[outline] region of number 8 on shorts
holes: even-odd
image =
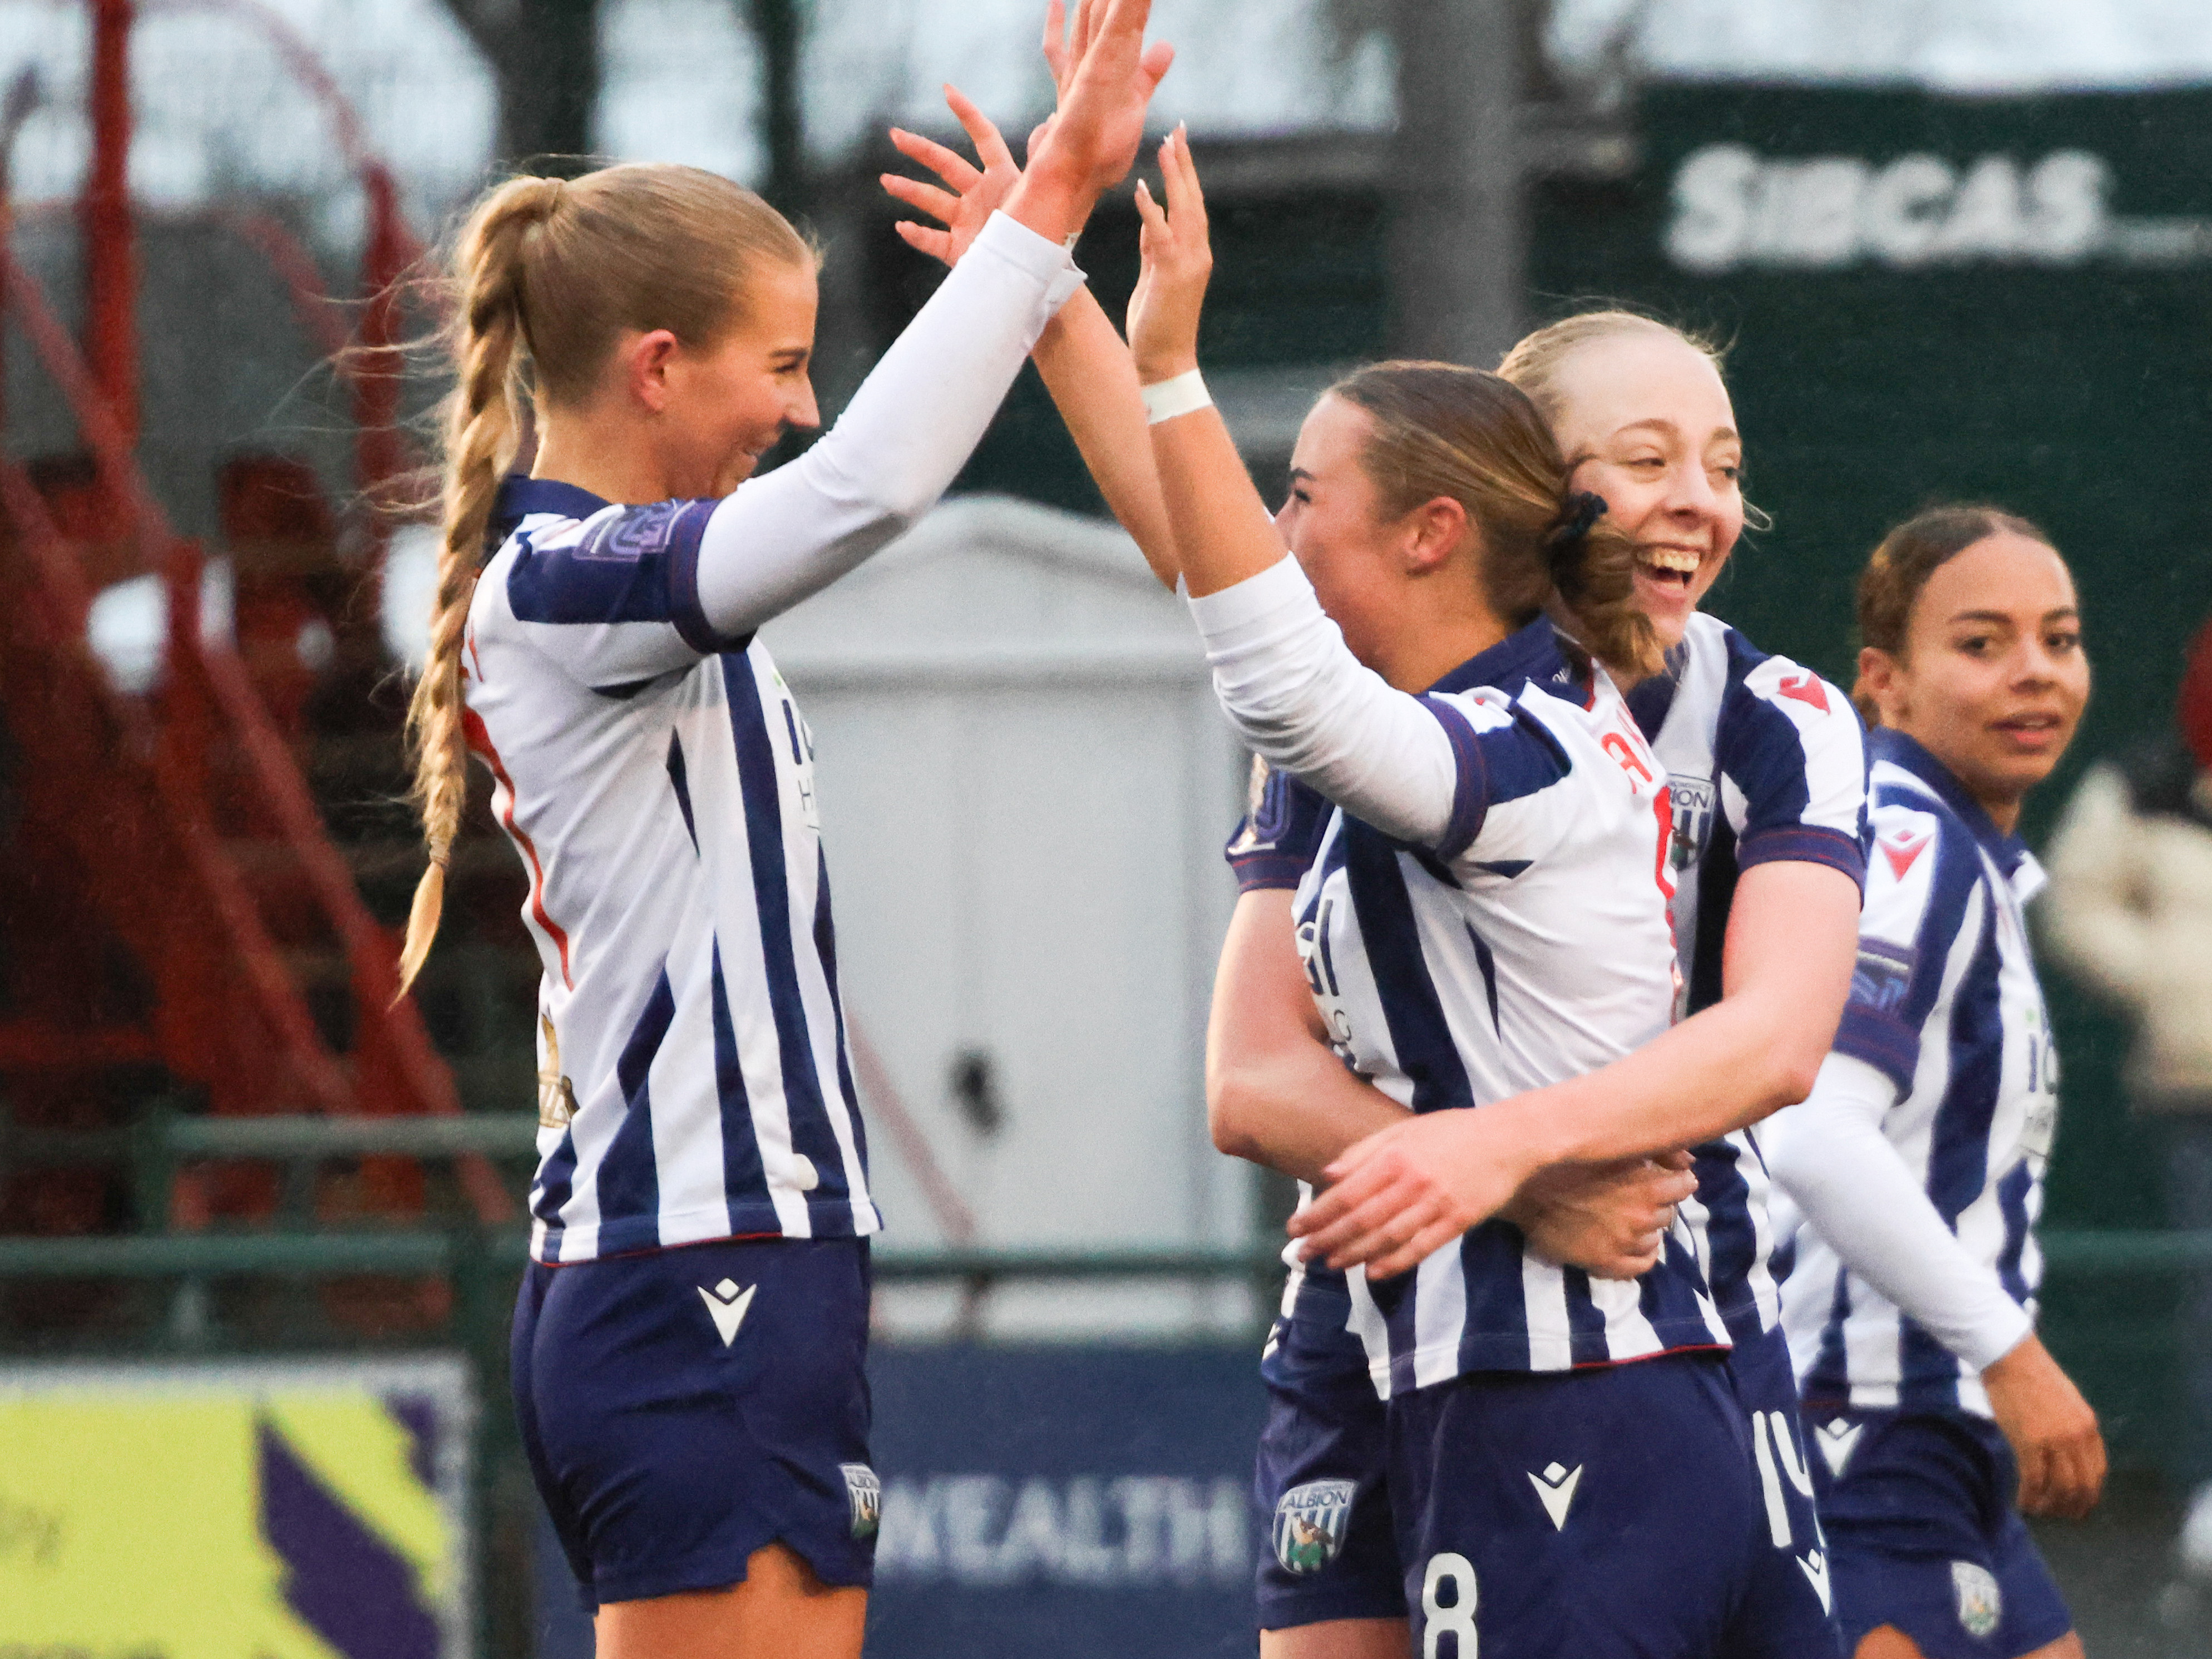
[[[1464,1555],[1447,1552],[1431,1555],[1425,1567],[1421,1599],[1423,1617],[1422,1659],[1477,1659],[1477,1637],[1474,1621],[1477,1603],[1477,1588],[1474,1570]],[[1449,1656],[1442,1648],[1442,1638],[1448,1635],[1455,1638]],[[1448,1586],[1451,1599],[1448,1602],[1441,1599]]]

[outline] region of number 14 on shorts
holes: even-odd
[[[1425,1570],[1421,1601],[1422,1613],[1421,1659],[1477,1659],[1477,1635],[1474,1620],[1477,1606],[1477,1585],[1474,1566],[1463,1555],[1447,1552],[1431,1555]],[[1449,1650],[1443,1644],[1447,1635],[1454,1639]]]

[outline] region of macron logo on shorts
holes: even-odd
[[[1530,1472],[1529,1477],[1547,1513],[1553,1521],[1556,1528],[1562,1531],[1584,1468],[1579,1464],[1571,1470],[1554,1460],[1540,1474]]]
[[[711,1289],[698,1286],[699,1293],[705,1303],[725,1348],[732,1343],[745,1317],[757,1285],[747,1286],[741,1289],[732,1280],[726,1278]]]

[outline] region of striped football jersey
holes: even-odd
[[[2057,1119],[2057,1056],[2022,909],[2044,881],[2040,868],[2017,837],[2002,833],[1945,768],[1909,737],[1881,728],[1869,734],[1874,855],[1869,859],[1856,971],[1835,1049],[1886,1073],[1898,1091],[1883,1131],[1962,1245],[2033,1315],[2042,1265],[2033,1231]],[[1990,1411],[1975,1371],[1875,1290],[1808,1225],[1796,1234],[1796,1267],[1784,1286],[1784,1323],[1807,1400],[1869,1409]]]
[[[1322,1018],[1346,1064],[1416,1113],[1477,1106],[1595,1070],[1661,1033],[1672,1018],[1675,971],[1667,913],[1671,802],[1662,770],[1610,680],[1571,669],[1550,623],[1538,621],[1444,677],[1427,696],[1457,751],[1459,807],[1436,850],[1411,847],[1335,810],[1294,898],[1298,949]],[[1492,1220],[1430,1256],[1413,1272],[1370,1285],[1358,1267],[1349,1275],[1352,1317],[1378,1391],[1386,1395],[1480,1370],[1547,1370],[1729,1342],[1691,1250],[1674,1235],[1660,1265],[1636,1283],[1606,1282],[1537,1258],[1510,1224]]]
[[[879,1230],[843,1031],[828,878],[819,836],[811,738],[787,687],[757,639],[718,637],[697,598],[698,547],[714,501],[616,507],[565,483],[514,477],[501,489],[491,532],[501,541],[478,580],[463,646],[467,739],[495,778],[493,807],[530,876],[523,919],[539,951],[540,1162],[531,1191],[533,1258],[555,1263],[738,1235],[851,1237]]]
[[[1722,997],[1721,964],[1734,887],[1741,872],[1766,861],[1790,860],[1829,864],[1864,885],[1865,762],[1862,726],[1848,700],[1832,684],[1787,659],[1765,655],[1717,618],[1695,614],[1662,672],[1631,689],[1626,700],[1669,775],[1673,805],[1674,917],[1686,1015],[1711,1006]],[[1781,1317],[1779,1285],[1770,1261],[1777,1243],[1769,1219],[1770,1180],[1752,1127],[1693,1148],[1698,1191],[1680,1208],[1721,1314],[1735,1340],[1744,1343],[1778,1326]]]

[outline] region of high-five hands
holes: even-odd
[[[1057,113],[1032,150],[1029,169],[1006,200],[1006,211],[1042,233],[1061,237],[1079,230],[1099,194],[1123,179],[1136,157],[1150,98],[1172,62],[1174,50],[1164,43],[1143,41],[1152,0],[1081,0],[1066,51],[1075,69],[1064,80]]]
[[[945,190],[892,173],[880,175],[886,192],[942,224],[942,231],[902,220],[896,228],[911,246],[950,265],[957,262],[995,210],[1006,205],[1024,176],[998,128],[956,86],[945,88],[947,105],[976,149],[980,168],[944,145],[896,127],[890,130],[890,140],[900,153],[939,176]],[[1062,0],[1048,0],[1042,52],[1054,79],[1056,112],[1031,131],[1025,149],[1033,165],[1047,157],[1051,135],[1076,94],[1078,75],[1109,26],[1121,21],[1109,17],[1108,0],[1079,0],[1071,29]],[[1158,42],[1139,56],[1137,78],[1149,78],[1146,98],[1172,58],[1172,48]],[[1121,170],[1125,173],[1137,147],[1133,140]]]
[[[1212,264],[1204,200],[1184,130],[1179,126],[1162,144],[1158,154],[1167,204],[1162,208],[1140,180],[1134,198],[1142,222],[1140,274],[1128,311],[1127,336],[1141,380],[1148,386],[1170,380],[1196,368],[1199,320]]]
[[[948,188],[942,189],[896,173],[881,174],[882,186],[896,199],[938,221],[945,228],[935,229],[902,219],[896,230],[909,246],[950,265],[955,264],[988,222],[991,213],[1004,204],[1022,176],[998,128],[956,87],[945,88],[947,105],[976,149],[980,168],[945,146],[896,127],[890,130],[890,140],[901,154],[938,175]]]

